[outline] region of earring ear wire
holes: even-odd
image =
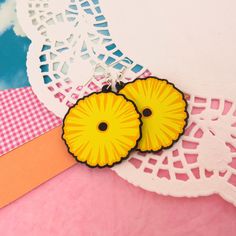
[[[127,68],[124,68],[118,73],[115,85],[117,92],[123,88],[125,84],[122,80],[123,80],[125,73],[127,70]]]
[[[83,86],[86,86],[93,80],[91,79],[95,79],[96,78],[96,74],[95,73],[98,68],[102,66],[101,65],[100,63],[97,63],[93,69],[93,75],[91,77]]]
[[[117,73],[117,77],[115,80],[115,81],[111,78],[112,76],[110,68],[112,67],[121,61],[123,61],[123,59],[121,59],[119,60],[114,62],[109,65],[106,65],[102,66],[100,62],[96,64],[95,65],[93,69],[93,74],[91,77],[83,86],[87,86],[92,80],[93,79],[97,77],[96,72],[100,66],[104,71],[102,72],[104,72],[103,74],[106,80],[106,82],[107,84],[103,86],[102,91],[111,91],[112,89],[113,84],[114,86],[117,90],[118,91],[124,87],[124,82],[122,82],[122,80],[124,77],[125,72],[129,69],[128,68],[127,66],[124,66],[122,70]]]

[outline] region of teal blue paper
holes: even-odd
[[[0,33],[0,90],[4,89],[24,87],[29,85],[29,84],[26,72],[26,55],[30,42],[29,38],[17,36],[16,35],[11,27],[4,32]],[[0,4],[6,1],[2,0],[0,0]],[[0,16],[0,22],[1,20],[1,14]]]

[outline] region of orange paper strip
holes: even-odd
[[[67,148],[61,138],[62,130],[61,126],[60,126],[39,137],[8,153],[0,158],[0,208],[10,203],[33,189],[51,178],[75,164],[76,162],[72,156],[68,153]]]

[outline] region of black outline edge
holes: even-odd
[[[143,123],[141,117],[142,119],[142,116],[138,110],[138,109],[135,103],[127,98],[122,94],[121,94],[111,91],[105,92],[101,91],[99,92],[94,92],[87,95],[77,100],[77,101],[73,106],[69,108],[63,119],[62,132],[61,139],[65,142],[67,149],[68,153],[72,155],[76,161],[77,162],[83,164],[92,169],[94,168],[98,168],[102,169],[107,167],[110,168],[111,168],[116,165],[121,163],[123,161],[128,159],[132,151],[138,150],[137,149],[138,144],[142,137],[142,127]],[[63,138],[64,134],[64,126],[65,126],[64,122],[66,117],[69,113],[71,109],[75,107],[80,101],[86,99],[86,98],[91,96],[94,94],[99,94],[101,93],[112,93],[118,96],[122,96],[125,100],[131,102],[133,105],[138,115],[139,115],[138,120],[140,121],[139,130],[139,137],[136,141],[136,143],[134,147],[129,150],[126,157],[121,157],[121,160],[117,162],[115,162],[111,165],[107,165],[109,164],[102,166],[97,165],[95,166],[90,166],[87,162],[87,161],[84,162],[77,159],[77,157],[71,152],[69,147],[65,139]]]
[[[164,81],[171,85],[182,95],[182,99],[183,99],[186,105],[184,110],[187,116],[186,117],[184,120],[185,122],[185,126],[184,124],[183,130],[179,135],[177,139],[173,141],[171,145],[167,147],[163,147],[163,145],[160,149],[156,150],[152,150],[154,149],[143,151],[137,148],[136,151],[140,152],[141,153],[157,153],[163,150],[170,149],[176,143],[177,143],[184,133],[186,128],[188,124],[189,118],[189,114],[187,110],[188,108],[188,103],[186,99],[185,100],[184,92],[183,92],[175,86],[176,85],[170,82],[166,79],[162,79],[158,77],[154,76],[147,76],[149,77],[141,78],[136,78],[136,79],[125,84],[124,88],[123,88],[117,92],[120,94],[120,91],[125,88],[126,85],[131,84],[139,80],[145,80],[151,78],[159,80]],[[140,111],[139,113],[141,114]]]

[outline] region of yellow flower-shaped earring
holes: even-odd
[[[137,79],[132,82],[122,85],[118,94],[122,94],[127,98],[134,101],[139,111],[142,115],[142,120],[143,124],[142,129],[142,137],[138,145],[138,150],[143,151],[158,151],[164,148],[170,147],[174,142],[178,140],[180,136],[184,131],[187,121],[188,115],[186,109],[187,105],[183,93],[172,84],[165,80],[153,77],[142,79]]]
[[[127,99],[124,95],[115,93],[109,90],[110,86],[105,86],[102,92],[97,93],[93,93],[77,101],[76,105],[70,108],[64,120],[63,129],[63,138],[65,141],[70,153],[74,156],[77,161],[85,163],[91,167],[99,166],[100,167],[110,166],[121,161],[128,156],[131,151],[136,147],[141,135],[141,116],[137,109],[136,105],[131,101]]]

